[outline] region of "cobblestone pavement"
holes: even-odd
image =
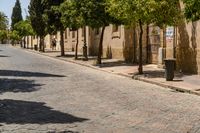
[[[0,46],[0,132],[3,133],[200,133],[200,97],[198,96],[174,92],[172,90],[134,80],[124,77],[96,70],[82,66],[58,60],[28,52],[8,46]]]

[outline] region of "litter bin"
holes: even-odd
[[[38,48],[38,47],[35,43],[34,47],[34,51],[35,49],[37,52]]]
[[[174,77],[174,73],[175,67],[176,59],[166,59],[164,60],[165,62],[165,75],[166,81],[172,81]]]

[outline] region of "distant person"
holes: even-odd
[[[54,37],[52,40],[52,50],[56,50],[56,39]]]

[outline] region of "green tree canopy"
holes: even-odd
[[[13,29],[15,24],[22,20],[23,20],[22,15],[21,7],[20,2],[19,0],[16,0],[15,6],[13,8],[11,19],[12,20],[11,27],[12,31]]]
[[[77,0],[80,7],[79,12],[83,19],[84,25],[91,26],[89,27],[96,28],[100,28],[102,27],[101,35],[99,43],[99,48],[98,53],[97,64],[101,64],[101,60],[103,45],[103,39],[104,35],[105,27],[112,23],[120,23],[120,21],[118,21],[118,19],[110,15],[106,10],[107,5],[106,0],[85,0],[79,1]]]
[[[29,10],[30,17],[31,24],[33,29],[37,36],[38,35],[40,38],[40,42],[39,47],[40,51],[43,51],[44,53],[44,38],[47,34],[47,25],[44,15],[43,15],[47,5],[46,4],[43,0],[31,0],[30,3],[29,8],[28,6]]]
[[[61,17],[62,15],[60,11],[60,5],[65,1],[63,0],[44,0],[44,1],[46,4],[47,5],[45,10],[44,15],[46,18],[47,23],[47,27],[48,33],[52,34],[56,33],[57,35],[57,31],[60,31],[60,40],[61,52],[61,56],[64,56],[65,55],[64,46],[64,34],[63,36],[65,28],[61,20]]]
[[[20,34],[15,30],[14,30],[9,33],[9,37],[11,40],[13,44],[15,41],[18,41],[22,38],[18,35]]]
[[[30,23],[30,21],[26,20],[22,21],[21,21],[15,24],[14,27],[14,28],[17,32],[20,37],[26,37],[24,36],[34,35],[34,32]]]
[[[8,29],[8,19],[6,15],[2,12],[0,12],[0,30],[4,30]]]
[[[185,7],[184,12],[185,16],[188,21],[196,21],[200,19],[200,1],[198,0],[183,0]]]
[[[84,26],[84,21],[82,15],[80,13],[80,6],[81,8],[79,0],[67,0],[62,4],[61,5],[60,10],[62,14],[61,20],[65,27],[67,27],[73,30],[76,30],[81,27]]]
[[[161,27],[161,28],[165,25],[173,25],[177,23],[180,19],[181,13],[179,6],[179,0],[107,0],[108,4],[108,8],[107,9],[108,11],[112,16],[117,18],[124,22],[125,25],[132,26],[139,26],[140,28],[140,35],[139,44],[140,48],[139,63],[139,73],[141,74],[143,73],[142,66],[142,47],[143,25],[154,24]]]
[[[45,19],[43,15],[44,12],[46,8],[46,4],[41,0],[31,0],[30,3],[29,7],[27,8],[29,8],[29,12],[30,16],[29,17],[31,24],[33,28],[33,29],[38,36],[45,36],[47,33],[46,29],[47,25],[45,21]]]
[[[8,30],[0,30],[0,38],[2,44],[6,38],[7,39],[8,36],[7,31]]]
[[[156,5],[156,2],[153,0],[107,0],[108,4],[108,8],[107,9],[108,11],[112,16],[117,18],[124,22],[124,24],[131,27],[131,26],[136,27],[134,26],[138,25],[140,29],[139,44],[139,66],[138,71],[139,69],[139,74],[142,74],[143,72],[142,61],[142,47],[143,29],[143,25],[152,23],[153,18],[154,16],[153,12]]]
[[[152,23],[153,23],[157,26],[161,27],[161,28],[165,25],[172,26],[177,25],[182,22],[182,17],[183,19],[182,13],[180,8],[180,4],[179,2],[181,1],[177,0],[155,0],[155,6],[153,8],[153,12],[152,10],[153,16]]]

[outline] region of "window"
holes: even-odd
[[[114,32],[118,32],[119,30],[119,26],[115,24],[116,25],[113,25],[112,31]]]

